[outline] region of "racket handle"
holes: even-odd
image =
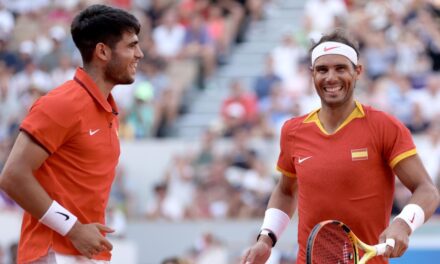
[[[387,238],[385,243],[378,244],[374,246],[376,249],[376,255],[383,255],[385,253],[387,245],[393,248],[394,248],[395,244],[395,240],[391,238]]]

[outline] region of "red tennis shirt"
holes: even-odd
[[[84,224],[94,222],[105,223],[105,212],[110,190],[115,174],[115,168],[118,162],[120,151],[119,141],[117,132],[118,126],[117,107],[111,94],[106,99],[94,82],[83,69],[77,68],[74,79],[63,84],[35,102],[20,128],[29,135],[50,154],[39,169],[35,171],[34,175],[51,198],[57,201],[76,216],[80,222]],[[55,251],[63,254],[80,255],[68,238],[64,237],[42,224],[26,212],[23,219],[18,252],[18,263],[33,261],[47,254],[50,247]],[[93,257],[100,260],[109,260],[112,255],[108,252],[104,252]]]
[[[356,107],[351,114],[333,134],[326,133],[318,118],[318,110],[313,112],[306,116],[291,119],[283,125],[281,137],[281,150],[276,168],[286,176],[297,177],[298,185],[298,212],[299,216],[298,233],[299,254],[297,263],[305,263],[305,249],[308,237],[313,227],[320,221],[331,219],[339,220],[347,224],[360,239],[369,244],[376,244],[380,234],[389,224],[394,191],[394,174],[392,169],[399,161],[417,153],[409,130],[394,118],[383,112],[362,105],[356,101]],[[386,259],[379,257],[371,259],[371,264],[379,264],[388,263]]]

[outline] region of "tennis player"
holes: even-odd
[[[272,193],[257,242],[245,254],[241,263],[250,264],[264,264],[269,257],[272,249],[288,224],[293,213],[298,206],[298,238],[299,250],[297,263],[305,263],[307,239],[313,227],[322,220],[335,219],[346,223],[361,240],[372,245],[394,239],[396,244],[388,246],[384,256],[375,257],[368,264],[379,264],[388,263],[387,257],[400,257],[407,249],[410,234],[430,218],[439,203],[439,194],[426,171],[418,155],[409,130],[392,116],[356,101],[353,95],[356,83],[363,70],[362,65],[358,62],[359,54],[357,44],[344,31],[336,31],[324,36],[311,49],[311,68],[313,81],[321,101],[321,108],[304,116],[288,120],[281,130],[280,151],[277,168],[282,173],[282,177]],[[394,189],[394,175],[398,176],[400,180],[412,193],[409,203],[389,225]]]
[[[118,110],[110,92],[115,85],[133,83],[138,61],[144,56],[138,44],[139,22],[134,16],[122,10],[102,5],[93,5],[79,13],[74,19],[71,25],[72,37],[83,58],[83,68],[77,68],[74,78],[37,100],[21,124],[20,132],[7,161],[0,180],[0,187],[25,210],[18,250],[18,263],[108,263],[111,257],[112,244],[105,238],[105,233],[114,231],[105,225],[105,211],[120,152],[118,133]]]

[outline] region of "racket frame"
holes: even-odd
[[[373,257],[377,255],[377,247],[369,245],[360,240],[347,225],[337,220],[327,220],[319,223],[315,226],[310,234],[307,242],[306,253],[306,264],[312,264],[312,251],[313,245],[316,235],[321,229],[323,227],[328,224],[332,224],[338,226],[345,232],[352,244],[354,254],[353,258],[355,264],[364,264]],[[362,258],[359,260],[359,248],[365,252]]]

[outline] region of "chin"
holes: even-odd
[[[120,80],[119,79],[119,84],[125,85],[128,84],[132,84],[134,81],[135,80],[133,76],[132,78],[131,76]]]

